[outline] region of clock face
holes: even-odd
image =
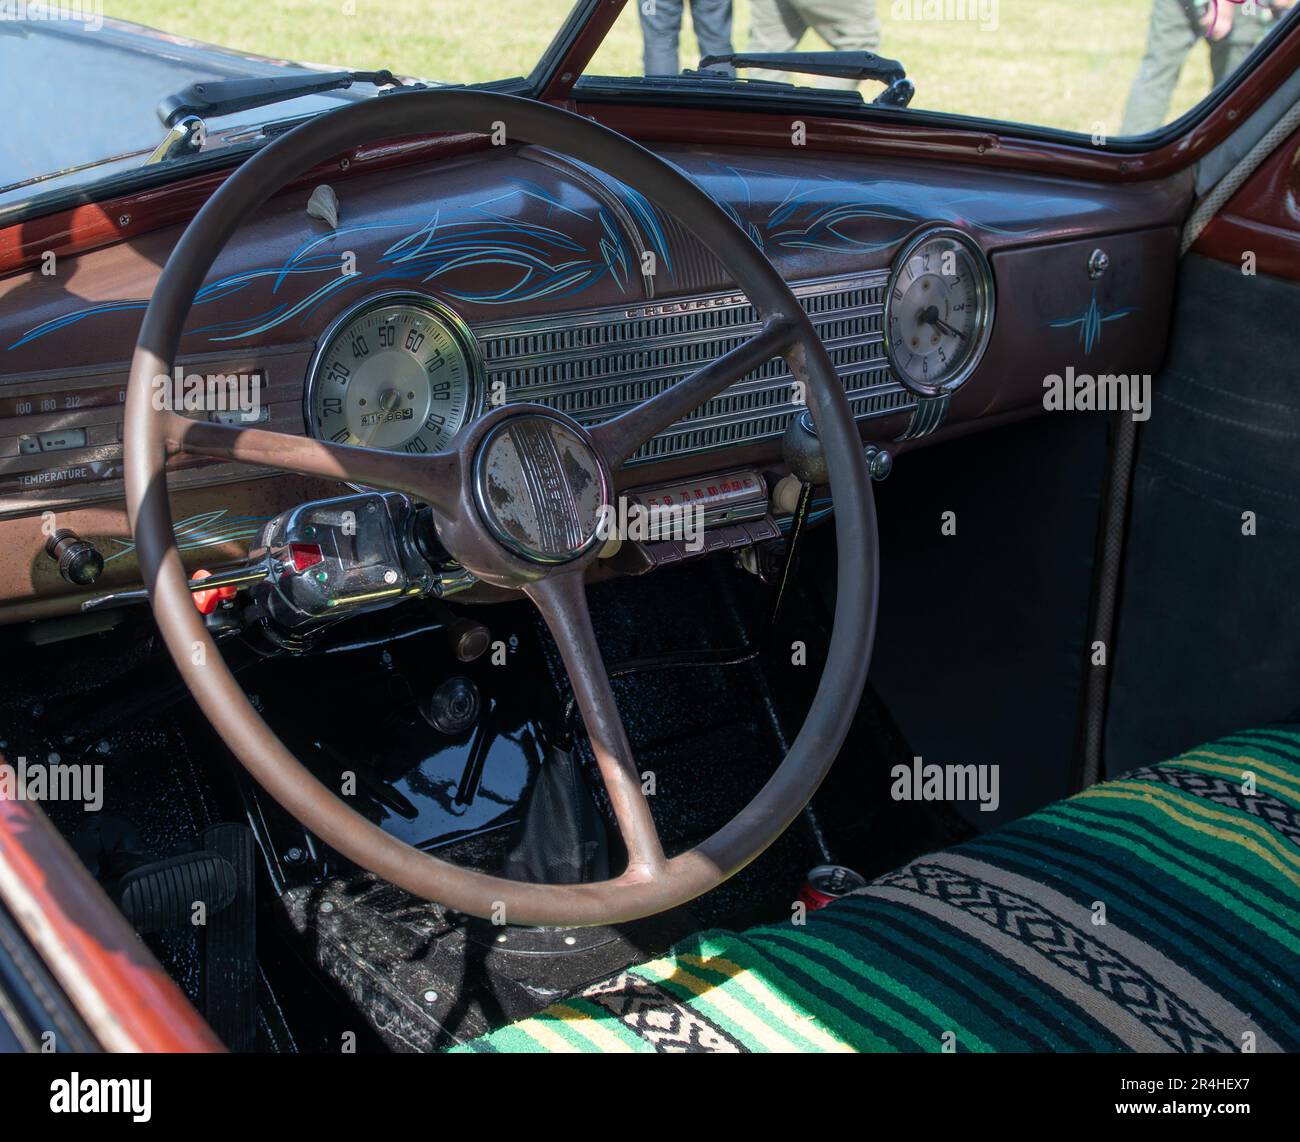
[[[961,232],[947,229],[926,232],[908,244],[895,262],[888,285],[884,317],[887,354],[896,376],[909,388],[925,396],[951,392],[968,378],[982,355],[991,327],[993,307],[993,283],[987,260],[977,246]]]
[[[440,452],[477,411],[481,372],[473,337],[453,313],[432,300],[406,294],[364,301],[337,321],[318,349],[308,381],[307,418],[312,435],[335,442],[412,453]]]

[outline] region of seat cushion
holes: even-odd
[[[1139,769],[965,844],[920,858],[817,913],[739,933],[701,932],[662,958],[625,971],[531,1017],[457,1049],[479,1051],[1213,1051],[1300,1050],[1300,726],[1235,734],[1159,765]]]

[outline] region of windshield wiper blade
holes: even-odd
[[[895,106],[907,106],[915,92],[914,84],[908,80],[902,62],[863,51],[825,52],[733,53],[703,56],[698,67],[702,70],[713,65],[726,64],[741,68],[759,68],[774,71],[816,75],[855,80],[872,80],[885,84],[887,88],[873,102]]]
[[[157,107],[157,114],[165,126],[170,128],[187,115],[211,118],[322,92],[347,88],[358,82],[381,87],[407,87],[387,69],[378,71],[294,72],[268,77],[216,80],[196,82],[164,98]]]

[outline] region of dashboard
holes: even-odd
[[[504,147],[374,174],[341,171],[325,193],[335,213],[308,207],[318,197],[297,189],[276,197],[234,237],[196,299],[172,377],[158,379],[183,394],[189,381],[230,392],[230,405],[192,414],[408,453],[435,451],[489,406],[527,399],[593,425],[653,395],[755,333],[755,313],[702,243],[619,180],[535,147]],[[1042,410],[1043,378],[1056,372],[1151,373],[1164,355],[1180,218],[1191,191],[1183,177],[1132,184],[1098,184],[935,163],[675,146],[660,151],[706,189],[785,275],[828,348],[866,441],[901,451]],[[102,554],[105,569],[95,588],[131,586],[138,577],[122,504],[122,417],[127,369],[141,315],[180,228],[169,227],[0,280],[0,621],[74,612],[88,589],[65,581],[43,549],[52,528],[71,528]],[[768,482],[780,475],[780,438],[803,404],[785,360],[775,358],[648,442],[618,475],[619,485],[647,497],[741,471]],[[265,519],[303,500],[339,493],[336,483],[182,455],[168,462],[179,547],[193,569],[236,559]]]

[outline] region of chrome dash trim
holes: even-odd
[[[760,331],[761,322],[743,292],[721,292],[474,325],[489,391],[504,391],[506,402],[533,401],[569,415],[589,428],[661,392]],[[885,357],[883,315],[888,269],[798,282],[791,287],[825,343],[858,419],[911,412],[918,398],[895,378]],[[627,463],[632,465],[778,438],[804,404],[794,399],[793,379],[783,358],[774,358],[646,443]]]

